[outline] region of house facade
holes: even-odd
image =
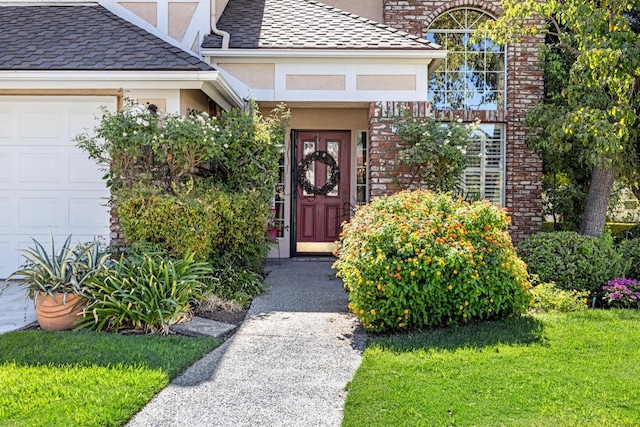
[[[4,277],[19,265],[18,249],[30,245],[30,238],[47,239],[49,232],[61,237],[71,233],[79,240],[99,235],[114,239],[123,237],[110,224],[108,208],[103,203],[109,193],[100,179],[101,173],[73,145],[72,136],[91,126],[102,106],[117,109],[126,97],[171,112],[186,112],[187,108],[213,111],[243,106],[252,98],[265,113],[283,101],[291,110],[291,120],[282,152],[280,180],[273,199],[280,227],[276,257],[331,252],[342,222],[351,216],[355,205],[398,190],[403,174],[396,158],[398,143],[390,118],[408,107],[414,115],[449,114],[465,121],[482,120],[473,157],[465,177],[468,189],[508,209],[513,217],[512,235],[516,241],[538,230],[541,222],[540,179],[542,162],[526,149],[521,122],[525,109],[541,100],[543,79],[537,65],[536,39],[501,47],[486,41],[470,42],[470,34],[479,23],[500,14],[500,2],[473,0],[440,1],[346,0],[217,0],[177,1],[155,0],[102,1],[96,4],[68,1],[0,4],[0,146],[0,277]]]

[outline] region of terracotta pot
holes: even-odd
[[[65,303],[63,304],[64,299],[62,293],[54,293],[53,297],[48,294],[38,296],[36,300],[35,309],[37,319],[41,328],[45,330],[57,331],[73,329],[74,322],[78,319],[85,304],[86,303],[82,297],[72,293],[67,293]]]

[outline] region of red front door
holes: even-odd
[[[298,244],[298,252],[327,252],[327,242],[331,243],[338,240],[342,222],[349,219],[350,183],[350,143],[351,137],[349,131],[306,131],[298,133],[297,153],[298,173],[296,177],[297,189],[296,237]]]

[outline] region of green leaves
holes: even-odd
[[[530,237],[517,246],[518,253],[528,266],[530,273],[538,275],[541,282],[554,282],[558,288],[566,290],[588,290],[595,293],[600,291],[602,286],[615,277],[623,277],[628,267],[614,245],[612,238],[606,235],[598,238],[580,235],[575,232],[555,232],[553,233],[540,233]]]
[[[241,305],[245,305],[255,296],[261,293],[263,289],[263,278],[255,272],[238,267],[228,266],[223,266],[215,268],[205,281],[205,299],[208,293],[228,301],[234,301]]]
[[[104,167],[109,185],[115,188],[134,188],[138,183],[159,185],[167,192],[172,192],[186,182],[207,180],[232,191],[241,191],[248,189],[261,192],[266,201],[271,198],[278,174],[278,162],[284,140],[284,132],[289,119],[289,112],[282,106],[275,108],[271,117],[263,117],[254,102],[246,110],[234,109],[222,113],[221,117],[211,117],[205,112],[191,112],[185,116],[174,114],[159,116],[141,106],[128,101],[123,109],[114,113],[104,109],[101,121],[93,130],[77,135],[75,139],[77,146],[87,152],[88,156]]]
[[[109,254],[101,251],[97,241],[71,244],[72,236],[68,236],[60,248],[56,250],[53,234],[50,233],[50,247],[48,252],[41,243],[32,238],[34,246],[21,251],[26,260],[19,270],[11,274],[9,278],[19,277],[19,283],[27,288],[30,296],[35,299],[41,294],[52,294],[58,292],[68,293],[72,292],[82,295],[86,294],[86,281],[92,277],[108,268]]]
[[[141,255],[137,256],[122,257],[113,268],[91,280],[90,303],[85,309],[86,316],[80,321],[81,327],[113,331],[117,332],[124,329],[133,329],[146,332],[168,334],[171,325],[185,321],[190,317],[191,302],[202,295],[202,289],[204,277],[212,272],[206,263],[195,263],[192,254],[178,260],[169,260],[157,256]]]
[[[139,186],[127,192],[118,192],[115,204],[120,220],[121,227],[128,244],[135,246],[151,246],[175,258],[183,257],[187,253],[193,253],[196,260],[238,266],[258,271],[261,260],[266,254],[269,246],[264,237],[266,225],[271,213],[269,205],[258,191],[231,192],[216,190],[215,188],[197,189],[186,195],[168,194],[153,188]]]
[[[437,120],[431,117],[417,119],[410,116],[395,120],[396,133],[405,145],[400,149],[398,157],[402,163],[411,169],[411,180],[407,183],[409,187],[414,186],[424,187],[434,191],[453,192],[461,189],[461,176],[467,164],[466,148],[472,138],[474,126],[453,121],[449,122]]]
[[[389,197],[377,199],[358,209],[355,216],[344,228],[339,245],[338,260],[334,265],[350,294],[350,308],[363,322],[366,327],[377,331],[460,323],[480,319],[493,319],[521,313],[528,307],[529,300],[526,268],[513,249],[507,230],[509,221],[505,212],[486,202],[467,203],[448,194],[439,194],[426,191],[404,192]]]
[[[490,36],[503,42],[516,41],[535,34],[538,28],[543,30],[545,44],[540,48],[545,86],[544,103],[527,111],[527,123],[530,127],[530,148],[543,156],[545,173],[574,175],[580,185],[580,167],[588,170],[614,169],[617,177],[634,186],[638,180],[638,114],[640,103],[637,95],[640,78],[640,28],[637,23],[640,13],[638,1],[629,0],[610,0],[602,2],[566,1],[506,0],[502,2],[504,13],[497,21],[488,23],[479,32],[480,36]],[[591,222],[604,223],[608,197],[602,194],[590,193],[585,218],[592,218]],[[598,176],[591,176],[592,187],[605,186]],[[580,227],[587,233],[590,227]]]

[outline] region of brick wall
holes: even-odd
[[[126,241],[123,233],[121,229],[119,218],[115,209],[112,206],[110,213],[110,242],[111,248],[114,252],[118,253],[124,251],[126,248]]]
[[[525,111],[540,101],[543,93],[543,75],[537,64],[537,45],[543,41],[541,37],[524,39],[521,43],[509,44],[507,50],[507,110],[489,111],[451,111],[454,115],[468,122],[478,118],[483,122],[493,122],[506,123],[506,193],[505,204],[512,217],[511,235],[515,243],[540,230],[542,218],[541,185],[542,162],[538,156],[528,150],[526,146],[526,130],[522,124]],[[455,8],[470,7],[479,9],[497,17],[501,10],[500,1],[466,0],[443,1],[401,0],[384,0],[384,16],[386,24],[423,37],[430,23],[444,12]],[[399,107],[392,103],[380,103],[372,105],[370,123],[371,129],[371,170],[370,174],[371,198],[397,191],[398,186],[390,177],[394,173],[402,174],[394,160],[397,144],[385,115],[391,109]],[[428,106],[422,105],[422,109],[428,112]]]
[[[411,177],[408,169],[400,165],[397,159],[398,148],[402,142],[394,132],[393,127],[394,118],[403,115],[406,109],[410,109],[412,117],[428,117],[432,115],[428,102],[377,102],[370,105],[369,121],[370,133],[369,138],[370,174],[369,178],[370,188],[370,197],[374,198],[391,194],[398,191],[402,188],[410,188]]]

